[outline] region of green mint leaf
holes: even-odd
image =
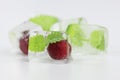
[[[36,35],[29,38],[29,50],[33,52],[40,52],[44,51],[46,46],[46,42],[44,36],[42,35],[36,34]]]
[[[52,31],[51,34],[50,33],[47,37],[47,43],[49,44],[50,43],[54,43],[58,41],[65,39],[64,38],[62,33],[58,31]]]
[[[90,44],[94,47],[100,50],[105,50],[105,42],[104,35],[104,31],[100,30],[96,30],[92,32],[90,36]]]
[[[41,26],[43,29],[44,30],[49,31],[52,25],[56,23],[57,21],[58,23],[58,18],[57,18],[53,16],[43,15],[39,15],[41,16],[37,16],[35,17],[30,19],[30,21]]]
[[[67,27],[66,32],[66,33],[70,39],[70,41],[71,41],[73,45],[80,46],[84,45],[83,44],[83,41],[85,41],[85,37],[84,39],[85,35],[79,24],[71,24]]]

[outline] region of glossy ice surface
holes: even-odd
[[[28,56],[30,61],[33,60],[34,60],[35,55],[37,59],[40,60],[42,59],[42,61],[46,61],[44,59],[48,58],[50,61],[51,59],[58,60],[62,60],[66,59],[70,57],[71,50],[71,46],[68,42],[67,40],[67,36],[65,35],[66,34],[58,31],[54,31],[46,32],[45,31],[42,33],[38,31],[34,31],[30,33],[29,42],[29,52]]]
[[[108,40],[108,32],[106,28],[102,26],[98,25],[94,25],[88,24],[86,20],[83,18],[79,18],[77,19],[69,20],[65,20],[60,22],[60,25],[62,25],[61,27],[61,31],[65,31],[68,36],[68,39],[69,41],[72,45],[73,50],[72,52],[73,54],[78,53],[80,54],[78,55],[96,55],[106,53],[107,46]]]
[[[92,25],[88,24],[87,20],[83,18],[79,18],[66,20],[60,20],[55,17],[42,15],[43,16],[39,16],[31,18],[27,21],[10,31],[10,37],[11,41],[15,47],[15,48],[20,49],[22,53],[27,54],[28,54],[29,60],[33,60],[31,59],[37,60],[38,58],[38,62],[40,60],[49,60],[49,58],[56,60],[60,60],[67,59],[72,55],[77,54],[80,56],[83,55],[94,55],[103,54],[106,52],[108,39],[107,36],[108,36],[108,32],[106,28],[98,25]],[[23,36],[24,31],[28,31],[27,35],[28,37]],[[29,39],[28,40],[28,41],[25,40]],[[69,54],[71,53],[71,55]]]

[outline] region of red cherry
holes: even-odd
[[[49,44],[47,49],[49,54],[51,58],[58,60],[64,59],[70,56],[71,50],[71,45],[66,41],[68,40],[62,40],[60,41],[59,41],[55,43],[51,43]]]
[[[23,34],[24,35],[20,38],[19,43],[19,47],[22,52],[26,55],[28,55],[28,48],[29,36],[27,33],[28,33],[28,31],[24,31]]]

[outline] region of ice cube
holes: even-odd
[[[10,41],[16,49],[17,48],[19,47],[19,40],[21,36],[22,38],[22,33],[25,31],[30,31],[36,29],[42,30],[43,29],[39,26],[29,21],[25,21],[25,22],[17,26],[11,30],[9,31],[9,35]]]
[[[72,44],[72,54],[78,53],[78,54],[82,55],[86,54],[84,55],[88,54],[86,55],[91,55],[95,54],[94,55],[98,54],[105,53],[106,49],[107,49],[108,35],[107,36],[108,32],[107,29],[104,27],[97,25],[91,25],[86,23],[85,21],[85,24],[83,20],[83,24],[78,22],[77,18],[76,20],[70,20],[61,22],[60,26],[61,25],[62,25],[61,27],[61,31],[65,31],[67,33],[69,42]]]

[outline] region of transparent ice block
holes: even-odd
[[[105,27],[98,25],[89,25],[85,18],[80,18],[64,20],[58,20],[57,18],[49,16],[36,16],[38,17],[34,17],[12,29],[9,34],[10,40],[14,47],[20,51],[25,54],[28,54],[29,61],[33,61],[48,62],[67,62],[71,60],[71,56],[75,54],[82,55],[92,55],[105,54],[107,49],[108,37],[108,31]],[[65,52],[68,54],[66,54],[67,56],[63,58],[59,59],[55,59],[49,54],[48,49],[49,45],[54,43],[52,42],[55,41],[54,44],[57,43],[61,40],[60,34],[62,34],[63,40],[65,41],[62,41],[69,44],[66,44],[66,51],[70,51],[69,50],[72,52]],[[33,48],[33,50],[35,49],[39,50],[41,47],[41,42],[42,44],[43,47],[44,45],[44,50],[40,51],[32,51],[31,49]],[[37,38],[36,35],[44,37],[42,39],[45,39],[45,42],[42,42],[41,41],[38,36],[39,42],[36,38]],[[36,37],[33,42],[32,44],[31,39],[32,37]],[[50,34],[53,34],[53,32],[55,36],[49,37]],[[56,48],[54,51],[58,50],[57,49],[57,46]],[[48,37],[50,38],[48,41]],[[33,46],[31,45],[35,45]],[[32,48],[30,47],[32,46]],[[70,48],[71,46],[71,50]],[[58,52],[60,52],[59,50]],[[56,41],[57,39],[57,42]],[[46,44],[43,44],[44,43]]]
[[[71,47],[67,40],[67,36],[64,32],[56,31],[42,31],[44,32],[38,31],[32,31],[31,33],[30,31],[29,44],[29,51],[28,55],[29,61],[42,62],[48,62],[53,63],[51,62],[58,63],[66,63],[70,61],[71,55]]]
[[[88,24],[86,20],[83,18],[80,19],[82,20],[78,19],[62,21],[59,23],[61,28],[60,30],[63,31],[65,31],[68,36],[68,39],[72,46],[72,54],[75,55],[73,54],[86,55],[92,55],[105,54],[106,52],[108,40],[108,31],[105,27],[98,25],[92,25]]]
[[[9,34],[10,41],[14,48],[18,50],[19,50],[20,44],[19,46],[20,40],[20,39],[24,37],[24,32],[26,32],[30,33],[28,32],[34,29],[42,30],[41,27],[29,21],[27,21],[17,26],[10,31]]]
[[[50,29],[54,26],[58,29],[55,25],[59,20],[57,20],[59,19],[53,16],[45,15],[41,15],[33,17],[19,25],[12,29],[9,33],[10,42],[11,42],[15,50],[16,49],[18,51],[22,51],[20,52],[24,53],[28,52],[26,50],[25,52],[20,49],[23,48],[24,46],[24,45],[28,47],[28,45],[26,41],[25,42],[26,38],[25,36],[28,35],[29,37],[29,31],[36,30],[34,29],[39,30],[50,31]],[[20,42],[21,40],[21,43],[24,43],[20,45]],[[22,45],[22,47],[21,46]]]

